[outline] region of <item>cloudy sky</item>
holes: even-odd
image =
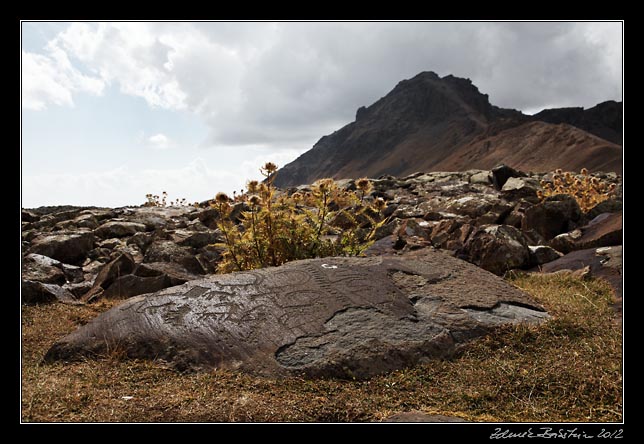
[[[424,71],[470,78],[495,105],[533,113],[548,107],[579,106],[590,107],[605,100],[622,100],[622,23],[505,23],[395,22],[365,23],[113,22],[109,23],[23,22],[21,31],[22,147],[22,207],[63,204],[109,206],[139,205],[145,201],[145,194],[167,191],[171,199],[184,197],[191,201],[210,199],[217,192],[242,188],[247,178],[258,178],[257,168],[268,159],[282,166],[307,150],[321,137],[354,120],[356,109],[384,96],[400,81]]]

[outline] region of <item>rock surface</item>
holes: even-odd
[[[472,262],[487,270],[500,275],[511,269],[520,268],[524,267],[530,263],[530,251],[528,247],[528,243],[522,232],[516,228],[506,225],[483,225],[471,236],[463,248]]]
[[[93,248],[94,242],[94,235],[90,232],[77,232],[66,234],[52,234],[40,236],[33,240],[33,246],[29,248],[28,253],[40,254],[68,264],[77,264],[81,262],[89,251]]]
[[[47,284],[23,279],[21,284],[22,302],[26,304],[33,304],[59,301],[65,303],[77,303],[76,297],[66,289],[56,284]]]
[[[362,378],[453,354],[459,346],[501,324],[523,322],[541,322],[549,316],[528,295],[488,272],[438,251],[425,249],[407,257],[329,258],[293,262],[279,267],[210,277],[163,290],[154,294],[134,297],[105,313],[56,343],[46,354],[45,361],[78,359],[118,348],[131,357],[167,360],[177,368],[236,368],[267,375],[304,374],[308,376]]]

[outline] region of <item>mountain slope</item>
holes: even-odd
[[[586,131],[599,137],[620,145],[622,144],[622,123],[623,117],[622,106],[622,102],[611,101],[607,101],[585,110],[581,107],[567,108],[546,109],[533,116],[533,118],[550,123],[566,123]]]
[[[502,161],[520,169],[545,170],[559,167],[579,170],[582,166],[618,172],[621,168],[621,147],[569,125],[558,125],[540,122],[515,110],[502,109],[490,104],[487,95],[480,93],[470,80],[449,76],[441,78],[433,72],[424,72],[409,80],[403,80],[388,94],[370,106],[358,108],[356,120],[330,135],[322,137],[311,149],[279,171],[275,183],[281,187],[310,183],[322,177],[340,178],[366,176],[375,177],[384,174],[403,175],[418,171],[447,170],[464,170],[474,168],[490,168]]]

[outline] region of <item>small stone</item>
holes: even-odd
[[[548,246],[538,245],[540,246],[529,246],[530,254],[530,259],[531,265],[536,266],[551,262],[558,259],[563,256],[563,254]]]

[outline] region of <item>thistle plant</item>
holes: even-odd
[[[543,202],[547,197],[559,194],[568,194],[575,198],[583,212],[587,212],[599,203],[608,199],[615,191],[616,185],[602,180],[595,176],[591,176],[586,168],[582,168],[579,175],[574,175],[570,172],[564,172],[560,169],[555,170],[552,183],[542,180],[541,185],[544,191],[538,190],[537,195]]]
[[[164,208],[170,206],[189,206],[191,205],[198,206],[198,203],[193,204],[189,204],[185,198],[181,199],[177,198],[173,201],[167,202],[168,194],[166,191],[163,191],[161,196],[150,194],[152,193],[146,194],[146,201],[142,206],[149,207],[160,207]]]
[[[385,223],[382,212],[386,206],[384,199],[369,200],[367,196],[373,187],[368,179],[360,179],[355,192],[340,189],[333,179],[322,179],[313,184],[309,193],[295,192],[289,195],[276,189],[272,184],[278,167],[270,161],[259,170],[266,180],[262,182],[248,181],[246,193],[233,200],[220,192],[211,204],[220,214],[218,225],[225,241],[216,245],[224,249],[223,257],[217,269],[221,272],[229,272],[281,265],[292,260],[340,255],[345,256],[358,256],[373,243],[376,230]],[[233,203],[245,206],[237,224],[230,217]]]

